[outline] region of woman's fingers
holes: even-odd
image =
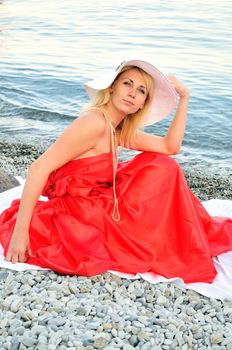
[[[32,255],[30,248],[30,244],[29,237],[24,231],[22,232],[16,232],[16,233],[12,235],[9,247],[6,255],[6,259],[7,261],[11,261],[13,263],[21,262],[25,262],[29,256],[33,256]]]
[[[18,257],[19,257],[18,262],[25,262],[27,259],[25,252],[21,252],[23,253],[20,253]]]
[[[19,257],[18,253],[14,252],[15,253],[12,253],[8,251],[7,255],[6,256],[6,260],[13,263],[13,264],[18,262],[19,261]]]
[[[179,80],[174,76],[168,76],[168,79],[170,83],[179,95],[181,97],[188,96],[189,94],[188,88]]]
[[[18,262],[19,262],[19,257],[18,253],[15,253],[12,257],[11,262],[14,264]]]
[[[26,254],[26,250],[24,253],[24,251],[18,252],[14,252],[8,251],[6,257],[4,258],[8,261],[11,261],[13,264],[19,262],[24,262],[26,261],[28,256],[33,256],[31,252],[31,250],[30,249],[30,253]]]
[[[8,249],[8,251],[5,258],[7,261],[11,261],[12,257],[12,255],[9,251]]]
[[[28,256],[31,257],[35,257],[35,253],[34,255],[33,252],[32,253],[30,246],[28,249]]]

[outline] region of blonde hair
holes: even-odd
[[[136,66],[131,65],[123,67],[119,74],[117,76],[112,84],[119,78],[122,73],[126,71],[131,69],[135,69],[139,71],[142,75],[143,79],[144,79],[147,91],[147,95],[145,103],[142,109],[138,110],[137,112],[132,114],[128,114],[121,122],[117,127],[116,131],[119,135],[120,145],[127,148],[130,148],[130,144],[133,143],[134,138],[137,130],[141,125],[143,121],[147,115],[149,111],[150,107],[154,94],[154,88],[155,90],[154,82],[151,76],[142,69]],[[87,109],[100,108],[104,111],[104,107],[106,106],[110,99],[110,95],[109,88],[98,91],[87,107]]]

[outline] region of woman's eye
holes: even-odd
[[[127,85],[131,86],[133,84],[131,82],[127,81],[125,81],[124,84]]]
[[[145,93],[144,89],[139,89],[139,90],[142,94],[146,94]]]

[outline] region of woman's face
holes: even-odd
[[[148,93],[144,79],[140,71],[136,69],[129,69],[121,74],[113,84],[110,88],[110,100],[114,107],[120,111],[121,113],[130,114],[136,113],[139,109],[142,109],[145,103]]]

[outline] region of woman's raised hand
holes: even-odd
[[[187,87],[174,76],[168,76],[168,79],[169,81],[172,85],[176,91],[179,95],[181,97],[189,97],[189,91]]]

